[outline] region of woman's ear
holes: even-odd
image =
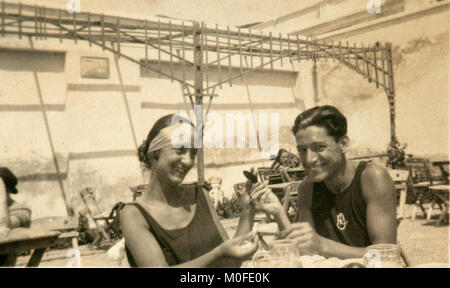
[[[348,149],[349,151],[350,145],[350,140],[348,136],[346,135],[345,135],[341,137],[338,142],[339,142],[339,146],[340,145],[343,152],[343,153],[347,153]]]

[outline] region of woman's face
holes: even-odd
[[[157,174],[158,177],[164,182],[168,182],[172,185],[178,185],[182,183],[185,177],[189,171],[193,166],[195,160],[195,156],[197,152],[195,148],[175,148],[168,146],[160,149],[158,160],[154,161],[154,165],[152,165],[152,172]]]
[[[283,165],[287,163],[289,156],[290,155],[286,152],[283,152],[280,157],[280,163]]]

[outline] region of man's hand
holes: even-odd
[[[318,254],[322,254],[323,246],[323,242],[324,242],[322,237],[318,235],[311,225],[307,222],[298,222],[300,223],[295,223],[291,225],[280,233],[280,238],[293,239],[297,240],[300,251],[303,255],[307,254],[312,255]]]

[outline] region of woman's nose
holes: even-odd
[[[190,154],[191,153],[185,153],[181,155],[181,163],[184,165],[189,167],[193,165],[193,160]]]

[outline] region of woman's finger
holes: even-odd
[[[259,200],[264,194],[268,192],[267,188],[262,187],[264,188],[257,190],[254,191],[250,194],[253,199],[255,199]]]

